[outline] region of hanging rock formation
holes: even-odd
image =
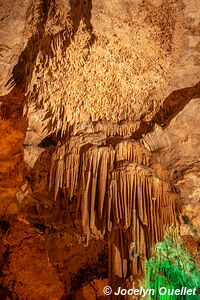
[[[198,262],[197,254],[200,233],[199,216],[199,152],[200,75],[199,52],[200,13],[198,0],[126,0],[107,1],[87,0],[74,1],[54,0],[29,0],[12,3],[6,0],[1,3],[0,34],[1,39],[0,50],[0,134],[0,199],[0,295],[6,295],[10,299],[34,300],[41,299],[89,299],[89,294],[102,300],[102,284],[112,283],[114,287],[137,284],[144,272],[145,261],[153,255],[155,242],[162,241],[167,225],[175,225],[180,232],[193,258]],[[37,276],[45,270],[45,281]]]
[[[57,148],[53,155],[52,159],[50,181],[50,191],[52,188],[56,199],[58,195],[59,189],[63,190],[66,201],[76,201],[78,206],[77,209],[81,208],[83,231],[86,236],[86,242],[88,246],[90,236],[97,238],[103,238],[107,232],[111,232],[111,237],[118,248],[120,252],[120,260],[126,259],[128,264],[131,260],[133,265],[129,273],[135,274],[144,271],[145,259],[152,255],[153,247],[157,242],[162,240],[166,225],[176,225],[175,201],[179,197],[173,192],[171,184],[158,176],[150,166],[152,155],[140,143],[129,140],[121,141],[114,147],[111,145],[106,145],[106,139],[102,139],[101,135],[90,135],[86,136],[83,134],[71,138],[67,144]],[[127,273],[127,265],[126,271],[122,270],[121,273],[126,279]],[[134,244],[131,255],[129,258],[129,248]],[[119,268],[120,262],[112,258]],[[138,254],[136,262],[132,259]],[[116,264],[112,266],[116,269]]]

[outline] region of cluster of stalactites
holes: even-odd
[[[133,275],[144,271],[146,258],[148,258],[152,255],[153,247],[157,242],[162,240],[164,234],[165,226],[169,224],[176,224],[175,201],[175,195],[172,191],[169,183],[158,178],[150,168],[133,163],[126,166],[121,166],[112,172],[112,176],[110,188],[110,197],[112,204],[112,210],[113,222],[115,230],[112,231],[113,247],[114,247],[112,260],[117,261],[117,274],[126,276],[129,269]],[[120,254],[117,253],[117,248]]]
[[[30,76],[28,76],[26,89],[28,101],[26,109],[29,116],[29,105],[34,104],[36,109],[41,106],[48,116],[49,124],[49,131],[54,130],[56,133],[61,131],[62,136],[66,133],[69,126],[73,126],[76,123],[89,122],[110,121],[111,125],[105,125],[111,135],[117,131],[121,136],[124,130],[125,136],[131,134],[135,122],[139,122],[141,113],[148,111],[148,107],[152,105],[153,100],[149,101],[149,96],[151,92],[151,86],[157,83],[161,87],[163,69],[154,68],[151,55],[144,51],[140,60],[137,54],[141,54],[141,49],[135,49],[135,45],[123,42],[120,37],[109,40],[105,33],[101,32],[97,36],[89,30],[83,16],[76,26],[70,18],[70,12],[64,16],[62,13],[68,10],[66,8],[60,9],[54,21],[53,31],[51,19],[46,23],[48,24],[43,41],[47,39],[48,43],[39,49],[35,60],[30,62],[31,68]],[[151,77],[146,70],[143,61],[148,64],[148,68],[153,66]],[[129,127],[125,126],[121,123],[125,121],[134,123]],[[56,26],[56,21],[57,17],[60,21],[60,26]],[[155,55],[161,57],[160,51],[156,51]],[[59,27],[64,28],[57,33]],[[144,86],[145,81],[145,88],[140,88]],[[151,47],[155,47],[154,43]],[[47,47],[48,51],[44,51]]]
[[[113,171],[115,166],[120,163],[127,164],[130,162],[135,162],[142,165],[149,166],[150,162],[150,153],[138,142],[127,140],[119,142],[115,148],[111,146],[106,146],[107,141],[106,138],[107,137],[106,133],[86,134],[82,132],[76,136],[72,136],[67,143],[57,148],[52,157],[52,161],[50,175],[50,189],[54,191],[55,199],[57,196],[59,189],[65,187],[69,192],[70,198],[75,195],[76,195],[80,188],[81,176],[85,165],[89,165],[87,161],[89,157],[98,153],[96,164],[101,164],[99,163],[108,164],[109,156],[105,158],[103,153],[108,152],[110,156],[114,152],[113,165],[109,172]],[[88,171],[93,172],[94,163]]]
[[[59,190],[64,189],[69,198],[76,197],[79,209],[81,207],[83,229],[88,242],[90,235],[100,238],[104,237],[105,232],[111,232],[114,247],[112,261],[118,261],[118,268],[117,273],[126,276],[129,268],[133,274],[143,270],[145,259],[151,256],[154,244],[163,239],[164,230],[166,225],[176,223],[174,194],[171,189],[169,182],[160,179],[150,167],[150,153],[139,142],[131,141],[122,141],[114,147],[110,145],[106,145],[106,139],[97,134],[89,136],[83,135],[71,138],[67,144],[57,149],[52,158],[52,163],[50,181],[50,189],[54,189],[56,198]]]
[[[89,42],[91,36],[89,32],[83,30],[84,26],[82,21],[75,36],[72,37],[72,30],[57,35],[51,43],[51,50],[52,56],[44,54],[41,50],[37,55],[31,75],[27,81],[27,104],[25,108],[28,118],[31,113],[29,106],[34,104],[36,109],[39,107],[44,109],[49,121],[49,131],[55,130],[56,133],[61,132],[62,136],[68,131],[68,127],[83,123],[90,123],[90,121],[96,122],[96,125],[91,125],[93,132],[97,132],[98,130],[107,131],[109,136],[116,135],[130,136],[136,128],[134,108],[135,98],[130,101],[130,83],[122,84],[115,74],[118,70],[110,70],[110,64],[105,68],[107,62],[103,56],[102,67],[97,64],[102,62],[98,58],[98,48],[89,65],[87,62],[91,53],[91,48]],[[67,48],[63,52],[63,45],[66,40],[66,35],[69,41]],[[117,123],[126,118],[129,121],[121,125]],[[109,69],[109,77],[105,74]],[[123,95],[123,100],[119,97]],[[119,95],[119,88],[121,94]],[[130,105],[133,106],[131,110]]]

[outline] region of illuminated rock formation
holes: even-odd
[[[145,259],[150,257],[152,253],[154,244],[162,240],[166,225],[176,225],[175,201],[177,197],[172,191],[170,183],[159,178],[152,168],[149,167],[151,158],[151,153],[144,148],[139,142],[130,141],[121,141],[114,148],[112,145],[106,146],[106,140],[98,135],[80,136],[70,138],[69,143],[58,148],[54,154],[52,160],[50,183],[50,189],[54,190],[55,199],[58,195],[59,189],[62,189],[65,196],[65,201],[76,201],[78,206],[77,209],[81,208],[83,231],[86,236],[86,242],[88,246],[90,236],[97,238],[103,238],[107,232],[111,232],[111,238],[116,245],[120,252],[120,261],[126,260],[126,270],[121,270],[120,274],[126,278],[127,274],[127,269],[130,263],[129,250],[132,246],[131,255],[132,267],[130,272],[134,274],[141,272],[144,268]],[[112,263],[114,270],[120,267],[123,263],[113,258],[111,259],[116,262]],[[138,256],[135,262],[132,258],[136,255]]]
[[[2,14],[0,21],[1,44],[0,49],[1,60],[0,139],[0,217],[0,264],[2,271],[0,275],[0,293],[7,293],[7,297],[17,299],[60,299],[64,296],[75,299],[85,290],[84,283],[93,282],[97,290],[101,279],[114,285],[132,283],[143,276],[146,260],[153,256],[155,244],[163,240],[166,226],[173,225],[179,230],[185,242],[197,261],[196,251],[198,247],[200,230],[199,221],[199,126],[200,100],[199,35],[199,1],[129,0],[106,1],[88,0],[72,1],[56,0],[16,1],[12,4],[7,0],[1,4]],[[45,281],[37,276],[45,269]],[[35,291],[31,286],[30,281],[35,285]]]

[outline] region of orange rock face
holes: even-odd
[[[23,183],[23,174],[24,166],[22,144],[24,140],[26,129],[26,121],[22,114],[24,97],[24,93],[21,91],[16,89],[8,95],[1,98],[1,108],[0,131],[0,193],[1,197],[0,208],[1,214],[8,214],[17,213],[18,209],[18,204],[16,200],[16,194],[19,188]]]

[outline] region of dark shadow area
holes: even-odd
[[[58,136],[50,135],[46,137],[38,144],[38,147],[43,148],[47,148],[51,146],[56,146],[58,143],[59,139],[56,137]]]
[[[12,294],[9,290],[9,289],[1,285],[0,286],[0,299],[3,300],[13,300],[13,298]]]
[[[71,9],[69,13],[73,26],[73,30],[71,38],[69,37],[67,27],[63,28],[55,35],[44,32],[48,18],[53,18],[56,10],[56,1],[46,0],[42,0],[39,10],[40,15],[39,19],[40,21],[37,25],[37,34],[32,36],[29,40],[26,47],[20,56],[18,62],[13,69],[13,77],[7,82],[7,86],[11,86],[11,87],[15,85],[19,88],[25,87],[27,82],[28,78],[31,78],[34,66],[35,61],[39,52],[43,55],[45,61],[47,55],[49,58],[54,56],[51,46],[51,43],[56,41],[57,36],[60,34],[63,37],[62,46],[64,52],[69,45],[79,27],[80,23],[82,19],[86,26],[86,30],[90,33],[91,37],[88,42],[90,46],[94,43],[95,39],[93,32],[93,28],[90,19],[91,21],[92,0],[70,1]],[[57,20],[54,22],[58,22]]]
[[[0,227],[4,232],[5,233],[9,230],[10,226],[10,222],[9,221],[4,219],[0,219]]]
[[[154,129],[154,125],[157,124],[163,127],[167,127],[172,119],[189,103],[189,101],[195,98],[199,98],[200,96],[200,82],[195,85],[196,86],[190,87],[189,87],[174,91],[166,98],[163,104],[159,110],[152,119],[152,120],[148,122],[141,120],[140,126],[138,130],[132,135],[132,138],[137,139],[141,139],[143,134],[144,135],[150,132]]]
[[[98,262],[94,265],[88,265],[80,269],[79,273],[75,276],[71,283],[71,285],[72,291],[76,291],[84,285],[90,282],[95,279],[103,279],[108,278],[108,254],[106,250],[105,250],[101,253],[100,253]]]

